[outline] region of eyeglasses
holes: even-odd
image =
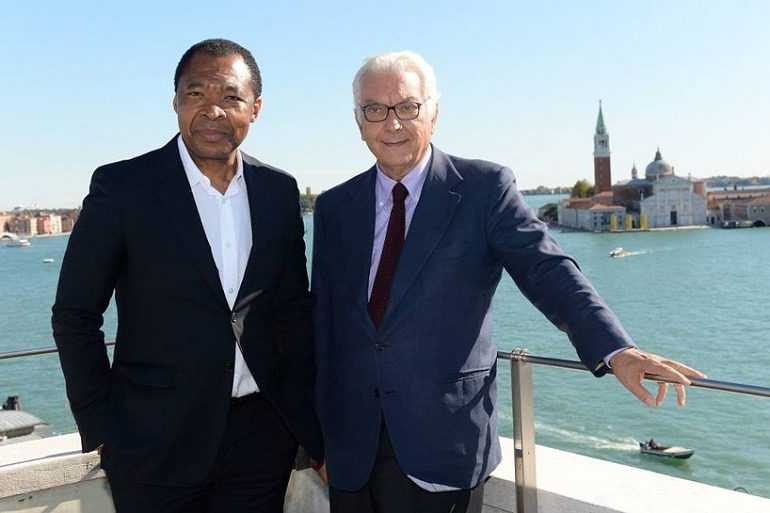
[[[366,120],[370,122],[382,122],[386,120],[392,109],[397,118],[402,121],[407,121],[415,119],[419,116],[420,110],[422,103],[411,101],[405,101],[392,106],[376,103],[367,105],[360,107]]]

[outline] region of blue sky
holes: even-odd
[[[16,206],[75,207],[82,201],[93,169],[104,163],[128,158],[161,146],[176,133],[176,119],[171,107],[173,71],[182,53],[194,42],[211,37],[231,38],[252,50],[263,72],[265,105],[242,149],[295,175],[302,189],[324,190],[369,167],[374,161],[358,134],[352,115],[351,80],[364,58],[383,51],[409,49],[419,52],[435,67],[442,95],[435,144],[449,153],[500,162],[513,168],[521,187],[571,185],[579,178],[593,179],[592,138],[600,99],[603,105],[612,154],[613,182],[628,178],[634,162],[642,172],[658,146],[678,174],[704,177],[719,174],[770,176],[770,2],[490,1],[469,2],[359,1],[230,1],[34,2],[3,1],[0,5],[0,96],[4,99],[0,123],[0,211]]]

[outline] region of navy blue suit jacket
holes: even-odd
[[[388,306],[379,329],[375,328],[367,312],[368,281],[374,230],[376,172],[375,167],[324,193],[317,199],[314,223],[312,288],[316,298],[315,322],[317,373],[317,406],[323,430],[330,483],[336,487],[354,491],[366,483],[375,459],[381,416],[385,419],[402,471],[424,481],[464,488],[475,486],[491,472],[500,461],[496,411],[496,350],[492,342],[491,302],[504,268],[526,297],[569,337],[582,361],[599,376],[604,373],[602,358],[616,349],[634,344],[619,322],[569,256],[565,255],[519,194],[511,170],[490,162],[457,158],[434,149],[428,175],[398,262]]]
[[[244,154],[244,175],[251,213],[252,249],[233,310],[228,305],[174,137],[166,146],[136,158],[97,168],[64,257],[53,313],[53,327],[71,406],[86,452],[104,443],[102,462],[106,470],[138,483],[180,486],[201,483],[210,471],[222,440],[230,404],[235,346],[238,340],[247,364],[261,390],[303,446],[319,460],[322,456],[321,436],[313,404],[314,367],[312,343],[312,317],[297,186],[293,178]],[[118,327],[112,366],[108,361],[101,330],[102,316],[114,291],[117,305]]]

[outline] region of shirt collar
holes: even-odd
[[[400,182],[407,188],[409,194],[408,197],[415,200],[418,200],[427,176],[428,165],[432,156],[432,145],[429,145],[425,155],[412,170],[408,172]],[[382,203],[390,199],[393,188],[397,182],[386,175],[376,163],[377,174],[376,193],[378,203]]]
[[[179,151],[183,166],[191,188],[203,181],[206,185],[210,185],[210,181],[194,162],[180,134],[177,139]],[[236,155],[237,165],[235,175],[230,183],[234,183],[243,177],[243,164],[240,150],[237,150]]]

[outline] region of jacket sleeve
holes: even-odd
[[[284,348],[288,348],[288,357],[285,361],[285,372],[309,390],[312,390],[315,377],[315,367],[313,354],[312,304],[307,273],[307,263],[305,255],[304,226],[300,212],[298,192],[295,188],[289,204],[297,206],[292,209],[288,238],[287,256],[282,271],[276,303],[276,334]]]
[[[314,313],[315,353],[318,376],[317,377],[317,389],[323,386],[327,378],[328,340],[331,328],[329,320],[330,304],[329,293],[326,283],[326,266],[325,262],[327,247],[325,249],[323,212],[323,194],[317,198],[314,212],[311,285],[314,302]]]
[[[80,432],[83,452],[93,451],[106,441],[107,407],[110,385],[110,366],[102,332],[103,316],[115,287],[124,254],[119,202],[108,168],[99,168],[94,174],[78,220],[71,234],[62,264],[52,318],[53,335],[58,349],[70,405]]]
[[[517,189],[514,176],[510,169],[500,168],[489,205],[486,221],[487,239],[495,257],[499,260],[525,296],[535,306],[559,329],[566,333],[582,361],[597,377],[607,372],[602,359],[617,349],[635,345],[615,314],[600,296],[572,258],[565,254],[549,233],[546,225],[538,220]]]

